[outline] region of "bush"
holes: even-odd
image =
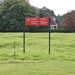
[[[73,32],[71,30],[67,29],[69,30],[60,29],[62,30],[59,29],[57,30],[50,30],[51,33],[70,33]],[[41,32],[49,32],[49,30],[47,29],[37,29],[35,30],[27,30],[24,32],[35,32],[33,33],[38,32],[36,33]],[[25,30],[0,30],[0,32],[23,32]],[[74,33],[75,31],[75,30],[73,30]]]

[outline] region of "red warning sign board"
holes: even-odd
[[[49,18],[25,18],[25,25],[28,26],[48,26],[49,24]]]

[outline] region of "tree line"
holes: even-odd
[[[41,9],[38,8],[30,5],[27,1],[23,0],[4,0],[4,1],[0,6],[0,30],[23,30],[24,28],[24,18],[27,17],[46,17],[44,13],[42,13]],[[47,11],[50,15],[51,16],[56,17],[56,21],[58,25],[58,29],[69,29],[74,30],[75,28],[75,10],[72,10],[66,13],[66,14],[55,16],[57,15],[55,15],[53,10],[48,9]],[[33,27],[25,27],[26,30],[30,30],[43,29],[48,29],[48,27],[42,27],[37,26]]]
[[[41,9],[35,7],[30,5],[27,1],[23,0],[4,0],[4,1],[0,6],[0,30],[23,30],[24,28],[24,18],[27,17],[44,17],[44,15],[41,11]],[[25,26],[26,30],[41,29],[44,28],[45,29],[49,27],[41,27],[35,26],[37,27],[26,27]],[[54,12],[52,10],[48,9],[49,14],[53,16],[55,16]]]

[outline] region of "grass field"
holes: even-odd
[[[75,33],[51,33],[51,53],[49,56],[48,49],[48,33],[26,33],[26,52],[24,55],[23,50],[23,33],[0,33],[0,75],[75,75]],[[15,56],[14,54],[14,49],[16,54]],[[15,50],[14,48],[15,45]]]

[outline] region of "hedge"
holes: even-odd
[[[68,33],[75,32],[75,30],[71,31],[73,30],[63,30],[57,29],[59,30],[50,30],[51,33]],[[40,29],[36,30],[27,30],[24,32],[49,32],[49,30],[43,30],[45,29],[39,30]],[[0,32],[23,32],[25,30],[0,30]]]

